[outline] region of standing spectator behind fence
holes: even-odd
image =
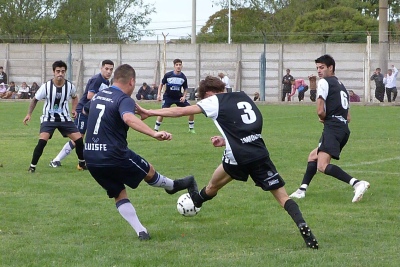
[[[232,87],[230,85],[229,81],[229,77],[223,73],[219,73],[218,76],[225,85],[226,92],[232,92]]]
[[[396,78],[398,74],[398,69],[393,65],[392,64],[392,69],[389,69],[387,75],[384,76],[383,82],[385,85],[386,89],[386,93],[388,101],[389,102],[395,101],[396,97],[397,97]],[[392,92],[393,94],[393,99],[392,96]]]
[[[0,67],[0,83],[8,84],[7,83],[7,74],[3,71],[3,67],[1,65]]]
[[[290,99],[296,92],[297,89],[298,93],[298,97],[299,101],[300,102],[304,100],[304,95],[306,91],[307,91],[309,87],[308,86],[303,79],[297,79],[292,81],[292,89],[291,94],[287,97]],[[287,100],[289,101],[291,100]]]
[[[375,81],[376,88],[375,91],[375,98],[381,102],[384,102],[385,86],[383,82],[384,76],[381,72],[381,69],[377,67],[370,79]]]
[[[317,90],[316,76],[312,74],[309,77],[308,75],[309,82],[310,96],[310,100],[313,102],[317,101],[316,100],[316,88]]]
[[[19,87],[18,92],[18,98],[21,99],[29,99],[29,93],[30,89],[27,85],[26,82],[22,82],[21,87]]]
[[[31,87],[30,88],[29,95],[31,99],[35,96],[36,93],[39,88],[38,84],[35,82],[33,82]]]
[[[292,86],[291,82],[295,80],[293,76],[291,75],[290,74],[290,69],[286,69],[286,74],[283,78],[282,81],[283,86],[282,93],[282,97],[281,99],[284,103],[286,96],[288,97],[287,101],[290,101],[290,96]]]
[[[139,100],[153,100],[152,89],[145,81],[139,89],[137,95],[136,93],[136,98]]]

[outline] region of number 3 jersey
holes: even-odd
[[[110,166],[121,165],[121,162],[126,159],[129,152],[127,141],[127,132],[129,128],[125,123],[121,117],[126,113],[135,113],[135,101],[129,96],[113,85],[112,87],[103,90],[94,96],[91,101],[88,118],[88,126],[85,138],[85,146],[84,155],[87,165],[96,166]]]
[[[317,90],[317,95],[325,100],[325,107],[326,115],[324,121],[324,126],[331,128],[337,129],[339,128],[350,132],[348,126],[347,118],[349,109],[349,95],[345,87],[334,75],[330,77],[326,77],[319,80]]]
[[[243,92],[235,92],[231,93],[222,93],[211,96],[196,103],[202,109],[205,116],[211,118],[225,140],[226,146],[222,160],[227,163],[233,165],[242,164],[246,164],[265,157],[270,156],[261,135],[263,123],[263,118],[261,112],[251,99]]]

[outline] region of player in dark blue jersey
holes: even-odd
[[[76,108],[76,114],[74,122],[76,126],[81,134],[82,138],[84,138],[87,126],[87,116],[82,113],[82,110],[86,103],[90,101],[95,94],[104,89],[109,87],[110,83],[110,79],[112,75],[114,67],[113,61],[109,60],[103,60],[100,72],[88,80],[85,91]],[[56,157],[50,162],[49,166],[53,167],[57,167],[61,166],[61,162],[65,157],[69,155],[71,151],[75,148],[75,143],[72,141],[68,141],[64,146]],[[77,169],[82,170],[87,169],[78,166]]]
[[[169,72],[165,74],[158,89],[157,100],[161,102],[161,94],[163,86],[166,85],[166,89],[163,96],[162,108],[169,108],[174,104],[179,107],[191,106],[190,104],[186,99],[186,95],[188,87],[187,80],[186,76],[182,72],[182,61],[179,59],[175,59],[173,62],[174,66],[174,70]],[[195,133],[194,126],[194,114],[189,115],[189,122],[188,120],[189,128],[189,133]],[[154,129],[158,131],[161,125],[163,120],[163,116],[158,116],[156,122]],[[183,94],[181,89],[183,88]]]
[[[349,184],[354,187],[354,195],[352,202],[359,202],[370,185],[368,182],[354,178],[337,166],[330,163],[332,158],[339,160],[340,152],[346,144],[350,135],[350,131],[348,125],[350,121],[349,102],[349,95],[344,85],[338,79],[335,75],[335,60],[329,55],[324,55],[315,60],[318,74],[320,78],[317,89],[317,112],[319,119],[324,125],[323,133],[320,139],[318,147],[311,151],[309,155],[307,167],[300,188],[290,195],[290,197],[297,198],[304,198],[308,187],[317,170],[323,173],[334,177],[339,180]]]
[[[296,202],[289,198],[284,187],[285,183],[272,162],[262,136],[263,117],[260,111],[253,101],[243,92],[226,93],[224,84],[219,78],[209,76],[200,82],[198,94],[202,100],[195,105],[182,108],[171,108],[155,110],[146,110],[137,105],[137,112],[144,119],[150,116],[179,117],[192,114],[198,114],[202,113],[213,120],[222,136],[215,136],[211,137],[212,144],[216,147],[225,146],[222,162],[214,172],[207,186],[198,193],[192,194],[191,196],[196,207],[201,207],[203,202],[210,200],[215,197],[220,189],[232,180],[247,181],[249,175],[262,190],[271,192],[282,207],[286,210],[298,227],[308,247],[318,250],[318,243],[304,219]]]
[[[116,68],[114,76],[114,84],[109,88],[101,91],[93,97],[90,103],[87,132],[85,140],[85,148],[84,155],[88,169],[95,180],[106,190],[109,197],[115,199],[116,206],[120,214],[135,230],[140,240],[149,240],[150,236],[147,230],[140,222],[135,209],[129,200],[125,187],[125,184],[135,190],[143,179],[151,186],[164,188],[168,194],[173,194],[184,189],[188,189],[189,193],[198,192],[196,183],[193,176],[189,176],[174,181],[156,172],[152,165],[139,155],[127,147],[127,132],[129,128],[152,137],[160,141],[171,140],[172,136],[169,132],[162,131],[158,132],[153,130],[137,117],[135,115],[135,102],[131,97],[135,87],[136,77],[135,70],[129,65],[125,64]]]

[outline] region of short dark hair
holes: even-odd
[[[136,78],[136,73],[133,67],[128,64],[125,64],[118,66],[114,72],[114,82],[127,83],[128,83],[131,78],[137,79]]]
[[[215,93],[220,93],[225,91],[225,84],[218,77],[208,76],[203,80],[201,80],[199,86],[198,91],[198,95],[200,99],[203,99],[205,96],[206,92],[211,91]]]
[[[182,65],[182,60],[180,59],[174,59],[173,62],[174,65],[178,63],[181,63]]]
[[[382,69],[378,67],[378,68],[375,69],[381,71],[381,70]]]
[[[113,65],[114,67],[114,62],[110,60],[106,59],[108,60],[103,60],[102,62],[102,66],[105,66],[106,64],[109,65]]]
[[[61,68],[64,67],[66,71],[67,69],[67,65],[64,61],[60,60],[56,61],[52,64],[53,73],[57,67]]]
[[[335,71],[335,61],[332,56],[331,56],[327,54],[324,55],[320,57],[315,60],[315,63],[320,63],[324,64],[328,67],[333,66],[333,74]]]

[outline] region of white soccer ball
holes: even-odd
[[[177,209],[180,214],[187,217],[191,217],[196,215],[200,210],[200,208],[195,207],[193,202],[189,194],[190,193],[185,193],[178,198],[177,203]]]

